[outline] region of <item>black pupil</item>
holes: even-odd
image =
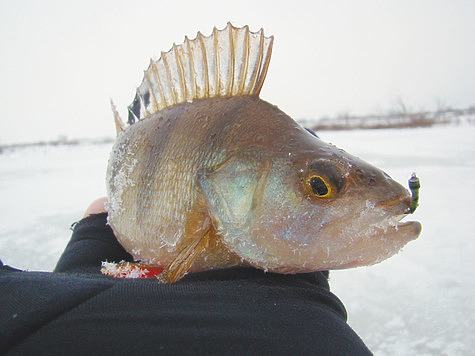
[[[327,194],[328,194],[328,189],[325,183],[321,178],[317,177],[312,177],[310,181],[311,186],[313,191],[315,195],[319,196],[323,196]]]

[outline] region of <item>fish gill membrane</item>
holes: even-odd
[[[381,170],[311,134],[275,106],[260,99],[259,94],[268,68],[274,37],[265,37],[262,29],[254,34],[247,27],[237,28],[229,24],[222,30],[215,29],[208,38],[198,33],[195,39],[176,45],[149,66],[130,106],[126,125],[113,107],[118,136],[111,153],[107,171],[108,221],[120,243],[141,264],[165,269],[158,278],[163,283],[174,283],[190,271],[199,271],[245,265],[280,273],[294,273],[355,267],[377,263],[397,253],[401,248],[420,234],[420,222],[400,222],[411,210],[411,193]]]

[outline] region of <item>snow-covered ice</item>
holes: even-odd
[[[4,263],[20,268],[32,270],[52,270],[67,242],[70,234],[69,227],[75,221],[79,220],[90,203],[96,198],[105,195],[105,177],[108,155],[112,145],[81,145],[77,146],[50,146],[22,149],[14,151],[5,151],[0,157],[0,258]]]
[[[395,179],[405,184],[414,170],[421,179],[420,206],[411,219],[422,221],[423,230],[421,236],[407,245],[399,254],[375,266],[330,272],[332,291],[342,299],[348,311],[350,324],[376,355],[468,355],[475,349],[475,210],[473,206],[475,195],[475,127],[470,126],[415,129],[320,132],[320,137],[382,168]],[[4,263],[18,268],[51,271],[70,236],[69,226],[73,222],[79,220],[87,207],[95,198],[105,195],[105,172],[111,144],[30,148],[0,154],[0,257]]]

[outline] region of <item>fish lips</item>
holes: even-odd
[[[422,226],[420,222],[416,221],[412,221],[402,222],[398,221],[395,225],[390,227],[383,235],[384,238],[392,239],[396,239],[409,242],[409,241],[414,240],[419,236],[422,230]]]
[[[420,235],[422,228],[421,222],[415,221],[408,221],[402,222],[401,220],[405,218],[410,212],[410,205],[412,200],[410,194],[406,193],[399,195],[392,199],[383,201],[376,204],[375,207],[381,209],[393,217],[386,220],[388,226],[383,226],[384,232],[382,235],[386,238],[392,238],[410,241],[415,239]]]
[[[332,266],[332,269],[344,269],[371,265],[379,263],[398,253],[407,243],[415,239],[420,235],[422,227],[420,222],[416,221],[401,222],[392,220],[385,225],[379,224],[371,227],[363,234],[362,239],[363,245],[360,245],[346,263],[342,263],[336,266]]]
[[[407,217],[408,213],[408,208],[407,204],[398,204],[397,206],[393,206],[387,209],[384,209],[389,216],[381,222],[373,225],[376,230],[379,230],[377,234],[383,238],[395,240],[399,240],[402,242],[406,243],[417,238],[420,234],[422,230],[422,226],[420,222],[416,221],[400,221]]]

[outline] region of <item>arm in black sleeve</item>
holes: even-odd
[[[0,354],[6,353],[14,355],[35,354],[63,355],[90,354],[126,354],[197,355],[218,354],[227,355],[298,354],[327,355],[367,355],[371,354],[363,342],[346,323],[346,312],[340,300],[330,292],[326,274],[322,272],[291,275],[268,273],[252,268],[237,268],[196,273],[191,273],[174,285],[161,285],[154,279],[115,279],[97,274],[102,260],[116,261],[130,258],[118,243],[106,222],[105,213],[83,219],[75,228],[73,235],[55,270],[68,273],[51,273],[23,272],[0,265]]]
[[[101,262],[106,261],[118,262],[123,261],[133,262],[132,256],[125,251],[123,247],[119,244],[107,222],[107,213],[94,214],[87,217],[78,222],[74,227],[72,236],[57,264],[54,271],[57,272],[79,272],[100,273]]]

